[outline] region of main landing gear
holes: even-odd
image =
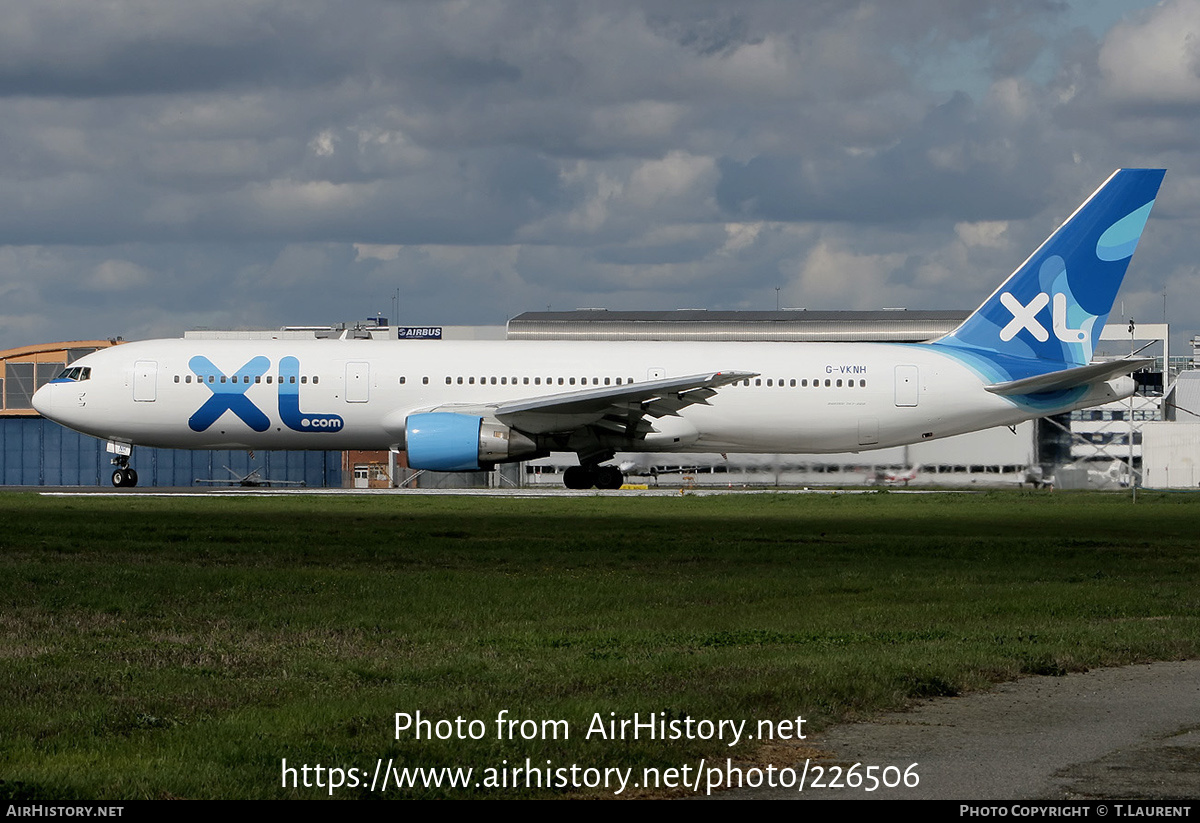
[[[568,489],[588,489],[594,487],[600,489],[614,490],[620,488],[624,481],[624,475],[617,466],[580,465],[570,467],[566,469],[563,476],[564,484]]]

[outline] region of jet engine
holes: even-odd
[[[449,412],[428,412],[409,415],[406,420],[405,439],[410,467],[435,471],[469,471],[487,468],[492,464],[545,455],[532,439],[497,420],[478,415]]]

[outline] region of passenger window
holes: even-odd
[[[295,384],[296,382],[296,376],[294,375],[290,375],[289,378],[289,384]]]
[[[428,376],[424,376],[422,379],[422,383],[423,385],[427,385],[429,384],[429,380]]]
[[[174,381],[175,383],[179,383],[180,381],[180,377],[179,375],[175,375],[174,377]]]
[[[312,384],[317,384],[319,381],[319,376],[315,375],[314,375],[312,379]]]
[[[307,376],[301,376],[300,380],[301,384],[306,384],[307,382]]]

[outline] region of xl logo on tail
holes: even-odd
[[[1034,297],[1028,305],[1024,305],[1009,292],[1002,292],[999,298],[1004,307],[1012,314],[1012,319],[999,333],[1000,339],[1005,342],[1012,340],[1021,330],[1028,330],[1040,343],[1049,340],[1049,334],[1036,315],[1051,302],[1051,297],[1045,292],[1041,292]],[[1082,343],[1088,338],[1085,330],[1069,328],[1067,317],[1067,295],[1063,293],[1055,293],[1053,297],[1052,326],[1055,335],[1058,340],[1069,343]]]

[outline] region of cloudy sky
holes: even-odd
[[[600,306],[618,309],[771,309],[777,302],[816,309],[973,308],[1117,166],[1161,166],[1170,170],[1122,294],[1125,314],[1147,322],[1172,321],[1180,343],[1200,327],[1200,3],[1060,0],[807,0],[803,2],[477,0],[8,0],[0,24],[0,346],[111,336],[177,336],[189,328],[255,328],[352,321],[380,311],[412,324],[499,324],[520,311]]]

